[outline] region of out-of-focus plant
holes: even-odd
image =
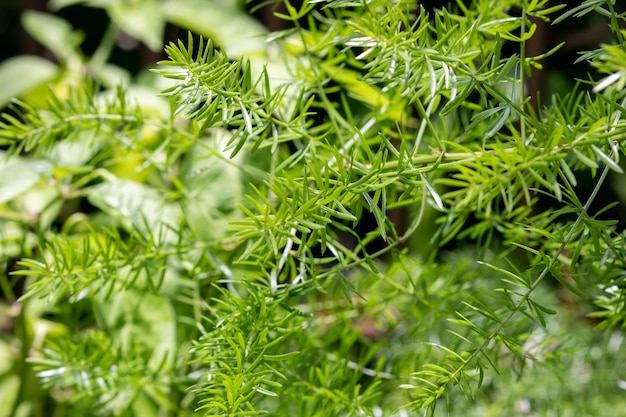
[[[0,91],[0,98],[22,94],[22,100],[13,100],[0,125],[0,286],[6,300],[0,368],[1,415],[242,416],[266,414],[316,416],[433,414],[498,415],[605,413],[606,408],[581,406],[577,391],[603,380],[606,390],[593,392],[613,398],[626,379],[616,367],[623,336],[616,330],[605,340],[571,315],[587,313],[609,331],[624,326],[624,238],[617,220],[592,204],[612,173],[618,179],[625,132],[623,16],[608,2],[593,0],[560,15],[563,20],[598,11],[615,33],[615,43],[581,55],[606,76],[563,97],[550,97],[538,111],[528,105],[524,76],[553,50],[539,57],[527,56],[525,44],[534,34],[536,21],[559,15],[560,7],[548,7],[546,1],[477,1],[428,11],[408,1],[285,1],[274,13],[291,28],[269,35],[233,2],[179,1],[50,2],[57,9],[78,3],[107,9],[112,24],[95,55],[86,58],[79,49],[80,38],[64,21],[50,15],[27,13],[23,24],[58,57],[58,66],[47,64],[25,84]],[[113,43],[120,30],[158,50],[165,21],[199,32],[165,46],[167,57],[153,71],[162,90],[140,89],[129,74],[106,63]],[[21,57],[0,67],[6,76],[32,65]],[[30,88],[55,77],[73,82],[44,91]],[[593,185],[583,193],[577,183],[591,175]],[[503,54],[504,43],[516,45],[514,54]],[[613,412],[623,412],[624,403],[613,402]],[[560,374],[565,382],[560,392],[554,388]],[[570,309],[558,298],[578,300]],[[517,379],[519,389],[503,389]],[[598,352],[580,345],[595,342]]]

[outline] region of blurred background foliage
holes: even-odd
[[[284,71],[280,64],[272,67],[275,52],[265,44],[264,36],[269,32],[289,29],[290,24],[272,14],[285,11],[282,7],[232,0],[0,0],[0,107],[6,107],[14,96],[35,107],[44,104],[50,88],[61,102],[73,100],[72,89],[89,77],[105,88],[125,85],[127,95],[149,110],[167,119],[171,103],[155,94],[169,85],[148,70],[166,57],[162,45],[186,37],[189,30],[221,46],[231,58],[246,56],[258,74],[266,63],[277,72]],[[622,328],[604,331],[597,328],[600,319],[587,316],[593,308],[589,301],[575,296],[553,282],[542,287],[546,305],[556,305],[560,314],[548,316],[546,327],[560,338],[558,365],[551,369],[535,364],[512,363],[497,377],[486,377],[481,391],[468,403],[459,392],[446,399],[452,416],[593,416],[626,415],[626,370],[622,365],[626,359]],[[92,415],[89,407],[74,409],[63,400],[84,387],[50,390],[44,382],[55,379],[53,370],[35,375],[31,366],[22,360],[41,347],[44,335],[63,335],[74,326],[91,326],[81,322],[80,313],[92,314],[88,301],[75,303],[75,323],[57,324],[54,317],[68,317],[62,305],[52,312],[39,302],[29,303],[27,315],[18,301],[25,291],[23,278],[2,279],[0,310],[0,417]],[[578,19],[567,19],[555,26],[537,19],[537,29],[527,46],[528,56],[540,55],[565,41],[565,46],[541,62],[528,79],[528,94],[537,108],[554,94],[568,94],[581,80],[598,79],[598,69],[579,59],[581,52],[614,40],[603,16],[590,13]],[[399,311],[376,311],[376,303],[389,304],[373,278],[355,276],[351,285],[344,282],[326,291],[344,293],[343,284],[368,289],[364,310],[380,314],[373,318],[369,315],[357,323],[365,336],[356,343],[343,338],[358,337],[343,327],[355,326],[354,310],[341,305],[325,306],[330,320],[336,313],[333,332],[323,325],[317,341],[320,351],[332,346],[352,360],[350,367],[376,366],[376,344],[387,343],[386,358],[403,357],[413,341],[410,327],[403,330],[402,313],[425,314],[406,300],[393,301]],[[130,292],[120,299],[97,306],[100,323],[138,342],[97,361],[116,364],[116,357],[140,348],[143,331],[163,342],[159,349],[171,349],[182,326],[174,325],[182,308],[189,318],[198,312],[185,311],[194,303],[166,303],[158,296],[137,301],[138,294]],[[143,125],[140,147],[114,155],[108,168],[120,181],[105,184],[90,191],[88,205],[104,210],[113,218],[126,218],[138,206],[157,199],[141,185],[154,173],[137,168],[145,161],[143,149],[153,149],[163,143],[159,126]],[[192,395],[184,389],[168,391],[159,387],[183,383],[189,375],[172,375],[172,380],[152,382],[157,389],[143,391],[143,397],[134,401],[108,401],[105,414],[124,415],[123,407],[131,402],[134,415],[194,415],[167,408],[169,403],[192,404]],[[229,200],[233,192],[227,164],[206,165],[206,148],[196,144],[189,159],[180,164],[182,173],[204,170],[206,176],[197,184],[189,183],[184,186],[201,194],[202,183],[210,179],[225,200],[211,208],[230,220],[237,202]],[[478,274],[469,262],[474,250],[472,239],[453,241],[439,251],[443,266],[433,267],[432,276],[447,276],[461,293],[465,281]],[[626,186],[623,175],[614,175],[594,205],[594,213],[616,200],[621,202],[603,213],[604,218],[618,220],[618,230],[623,230],[626,220]],[[7,275],[19,258],[33,256],[39,230],[34,229],[13,246],[9,243],[13,224],[5,220],[4,241],[0,255],[0,273]],[[53,212],[51,219],[31,223],[40,226],[58,225],[72,207],[47,208],[56,198],[41,188],[23,201],[23,214]],[[38,177],[11,176],[11,172],[37,172],[50,167],[22,161],[29,166],[5,167],[0,174],[0,204],[9,201],[16,182],[36,182]],[[189,274],[206,273],[201,264],[224,270],[220,260],[194,252],[180,261]],[[145,363],[138,362],[120,373],[158,372],[176,365],[155,354]],[[149,253],[145,253],[147,273],[136,272],[141,285],[150,286],[155,273],[167,288],[168,277],[163,271],[151,269]],[[133,252],[133,239],[145,246],[143,235],[112,239],[118,246],[109,248],[114,260],[116,252]],[[419,307],[436,309],[436,301],[446,304],[446,292],[432,286]],[[140,230],[142,221],[154,225],[179,215],[170,207],[151,218],[129,220]],[[211,221],[202,214],[213,199],[201,196],[202,209],[185,207],[191,222]],[[319,384],[334,390],[332,375],[337,369],[316,369]],[[578,194],[586,197],[594,187],[590,171],[579,179]],[[223,223],[215,223],[201,240],[207,241],[225,234]],[[125,395],[125,386],[115,386],[91,387],[109,395]],[[528,350],[541,345],[545,336],[540,330],[528,336]],[[95,331],[88,333],[88,342],[96,345],[110,343]],[[441,8],[445,3],[430,0],[419,3],[427,10]],[[115,200],[116,192],[135,195],[136,201]],[[387,400],[393,403],[395,387],[383,387]],[[72,355],[71,341],[54,349]],[[408,265],[397,276],[409,275],[420,267]],[[54,243],[61,252],[73,242],[59,240]],[[83,160],[90,160],[101,146],[96,143]],[[195,333],[194,324],[185,323],[186,338]],[[335,402],[356,402],[361,393]],[[427,254],[430,249],[420,241],[414,245]],[[80,171],[80,161],[74,161],[67,169]],[[377,227],[373,218],[368,220],[365,231]],[[104,215],[93,222],[115,223]],[[540,206],[554,204],[550,198],[540,199]],[[355,371],[354,384],[367,377]],[[387,339],[379,336],[387,329],[395,329]],[[119,324],[131,315],[135,320],[127,325]],[[619,1],[614,4],[620,13],[626,5]],[[210,332],[200,344],[211,345]],[[268,363],[266,372],[281,374]],[[144,381],[138,376],[120,384]],[[370,415],[383,415],[383,411],[374,408]],[[287,329],[281,337],[290,338],[292,329]],[[299,415],[316,415],[310,408]],[[237,343],[234,333],[227,343]],[[544,353],[558,346],[544,346]],[[519,372],[528,365],[533,372]],[[180,297],[199,295],[191,291]]]

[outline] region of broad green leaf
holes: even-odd
[[[28,33],[40,43],[52,51],[57,58],[66,63],[79,55],[78,47],[82,41],[82,35],[74,31],[70,24],[62,18],[46,13],[27,10],[22,16],[22,25]]]
[[[101,150],[104,145],[104,138],[95,132],[84,131],[84,139],[67,140],[56,142],[52,147],[43,150],[44,157],[54,164],[55,168],[75,168],[90,169],[85,166],[93,156]]]
[[[243,154],[231,160],[227,155],[221,152],[230,138],[231,134],[224,130],[215,130],[213,136],[205,138],[197,143],[191,150],[187,159],[181,170],[180,177],[181,182],[185,189],[185,197],[181,203],[187,222],[201,240],[212,240],[222,237],[227,230],[228,222],[238,217],[238,206],[241,202],[242,188],[240,180],[240,169],[236,166]]]
[[[168,21],[211,39],[223,47],[228,55],[235,58],[244,56],[252,61],[260,58],[264,61],[267,60],[265,38],[267,31],[264,26],[248,14],[236,7],[225,5],[219,1],[187,0],[165,0],[161,6]]]
[[[45,83],[53,80],[57,75],[59,70],[56,65],[41,57],[30,55],[23,55],[8,59],[0,64],[0,98],[0,108],[5,106],[13,98],[20,97],[31,90]]]
[[[43,229],[47,229],[55,221],[62,206],[63,202],[60,196],[60,192],[57,187],[52,187],[45,183],[41,183],[21,195],[16,205],[22,212],[37,220],[37,226]]]
[[[178,206],[167,202],[162,194],[147,185],[128,180],[115,180],[97,185],[89,190],[88,199],[94,205],[110,215],[128,228],[138,230],[147,235],[152,234],[157,241],[171,242],[176,238],[176,233],[179,229],[181,214]]]
[[[126,100],[140,108],[143,114],[157,117],[159,119],[166,120],[170,114],[170,104],[167,99],[156,94],[154,89],[144,86],[135,84],[131,84],[124,90]],[[98,96],[103,102],[112,101],[116,99],[117,92],[113,89],[110,89]]]
[[[31,248],[35,246],[37,242],[36,234],[30,232],[23,226],[17,222],[0,220],[0,254],[13,257],[21,255],[25,248]]]
[[[158,51],[162,49],[163,43],[163,33],[165,25],[165,19],[163,15],[163,8],[160,1],[154,0],[131,1],[115,1],[106,8],[112,20],[126,33],[141,41],[153,51]]]
[[[102,66],[98,72],[97,75],[98,80],[105,86],[109,88],[114,89],[118,86],[127,86],[131,84],[132,78],[130,72],[123,68],[116,65],[106,63]]]
[[[20,388],[23,384],[19,374],[15,373],[10,375],[7,373],[0,373],[0,397],[3,401],[2,407],[0,409],[0,417],[16,417],[12,414],[14,405],[18,400],[20,392]],[[9,351],[10,346],[3,341],[2,345],[3,354]]]
[[[0,153],[0,204],[7,202],[34,187],[45,175],[50,173],[52,169],[52,165],[48,162],[39,160],[18,158],[19,157],[6,158]]]
[[[47,5],[50,10],[55,11],[59,10],[63,8],[82,3],[86,3],[86,0],[49,0]]]
[[[148,366],[151,371],[157,371],[159,366],[169,369],[172,365],[177,348],[176,337],[176,316],[171,302],[163,296],[128,290],[120,293],[105,303],[100,304],[100,314],[106,322],[108,327],[120,336],[120,340],[131,337],[134,342],[146,347],[152,354],[148,362]]]

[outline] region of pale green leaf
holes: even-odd
[[[88,198],[91,203],[122,223],[128,228],[139,230],[145,235],[152,234],[157,240],[168,242],[176,238],[175,233],[179,228],[181,212],[178,206],[167,202],[164,196],[155,189],[143,184],[128,180],[115,180],[109,182],[105,182],[91,188],[88,194]]]
[[[51,14],[27,10],[22,14],[22,25],[29,34],[40,43],[52,51],[54,55],[62,61],[67,62],[79,55],[78,47],[82,40],[82,35],[74,31],[71,25],[65,20],[57,16]]]
[[[225,5],[217,1],[189,0],[165,0],[161,7],[168,20],[175,24],[211,39],[223,47],[229,56],[235,58],[244,56],[252,60],[259,57],[266,60],[266,50],[265,37],[267,30],[259,22],[239,8]]]
[[[63,8],[87,2],[85,1],[87,0],[49,0],[47,5],[50,10],[55,11],[59,10]]]
[[[142,42],[152,50],[157,51],[161,50],[163,45],[163,33],[165,25],[165,18],[163,14],[163,8],[159,1],[153,0],[145,1],[117,1],[106,8],[112,19],[123,31]]]
[[[50,173],[52,169],[52,165],[46,161],[30,159],[24,159],[15,157],[7,158],[0,153],[0,204],[4,203],[11,200],[35,186],[45,175]]]
[[[0,107],[4,107],[13,98],[20,97],[34,88],[52,80],[58,75],[58,67],[49,61],[37,56],[29,55],[21,55],[3,61],[0,65],[0,81]]]
[[[231,161],[222,151],[225,144],[232,136],[228,131],[215,129],[212,136],[206,137],[193,146],[181,170],[181,183],[186,188],[185,197],[181,203],[187,222],[197,235],[199,239],[210,240],[221,238],[226,232],[229,221],[233,220],[239,216],[238,206],[241,202],[242,188],[240,180],[240,170],[236,165],[241,159],[242,153]]]

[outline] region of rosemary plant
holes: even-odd
[[[13,100],[0,121],[0,282],[7,307],[1,348],[10,365],[0,367],[1,416],[246,416],[266,414],[278,416],[532,415],[606,415],[600,399],[582,403],[577,391],[603,380],[615,414],[624,413],[626,403],[612,395],[624,388],[624,371],[607,372],[625,355],[618,353],[626,316],[624,304],[625,233],[611,210],[593,203],[612,182],[623,186],[621,157],[626,136],[624,13],[617,12],[613,1],[589,0],[567,11],[544,0],[477,0],[429,10],[405,0],[266,2],[289,29],[266,34],[257,25],[234,35],[225,22],[211,28],[196,17],[220,13],[240,23],[250,18],[234,2],[145,1],[107,5],[114,31],[133,27],[120,7],[159,11],[155,32],[168,21],[196,31],[164,47],[168,58],[154,67],[152,87],[114,83],[106,63],[108,36],[95,58],[78,55],[76,41],[69,49],[58,47],[61,76],[45,98]],[[581,55],[600,75],[578,82],[571,93],[539,98],[539,108],[530,105],[526,77],[562,44],[538,56],[528,56],[526,45],[541,22],[575,20],[594,13],[612,30],[613,42]],[[154,48],[156,34],[141,26],[127,32]],[[584,367],[603,369],[577,384],[573,378]],[[602,360],[582,346],[591,341],[600,347]],[[48,16],[70,38],[72,30]],[[592,318],[605,334],[586,322]],[[53,2],[59,8],[75,2]]]

